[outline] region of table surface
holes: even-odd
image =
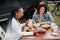
[[[44,33],[39,34],[37,37],[37,35],[33,36],[35,35],[25,36],[21,37],[24,39],[22,40],[30,40],[34,39],[32,40],[41,39],[60,39],[60,29],[58,29],[57,33],[59,34],[55,36],[53,35],[51,35],[51,28],[48,28],[50,29],[46,29],[48,30]]]

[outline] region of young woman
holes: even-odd
[[[25,25],[25,23],[21,24],[21,22],[20,24],[18,20],[20,17],[20,20],[23,15],[24,10],[23,9],[22,7],[16,7],[18,6],[14,7],[13,7],[11,11],[11,14],[8,20],[8,24],[6,33],[5,38],[7,40],[19,40],[17,39],[21,38],[22,34],[23,36],[22,31],[22,27],[26,26]]]
[[[45,23],[49,21],[49,24],[54,23],[54,20],[51,14],[51,13],[48,12],[46,5],[39,4],[37,7],[37,11],[33,14],[33,18],[38,24],[38,22],[42,22]]]
[[[50,34],[57,35],[58,35],[57,31],[58,27],[54,22],[54,20],[50,12],[48,12],[47,5],[45,5],[44,1],[43,3],[39,3],[37,7],[37,11],[35,12],[34,13],[33,18],[39,25],[37,26],[40,26],[44,28],[49,28],[47,27],[51,26],[51,29],[54,31]],[[43,25],[40,24],[45,24]],[[52,25],[53,25],[53,26],[52,27]]]

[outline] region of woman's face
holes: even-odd
[[[17,11],[19,12],[16,12],[16,18],[18,19],[22,17],[24,12],[24,10],[22,8]]]
[[[39,11],[41,15],[42,14],[45,12],[45,7],[41,7]]]

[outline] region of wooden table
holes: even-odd
[[[38,35],[33,36],[35,35],[29,36],[23,36],[23,40],[38,40],[45,39],[43,40],[47,39],[45,40],[52,39],[60,39],[60,30],[58,29],[57,33],[58,31],[58,35],[56,36],[51,35],[51,29],[47,29],[46,33],[43,33],[37,36]]]

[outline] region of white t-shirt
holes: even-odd
[[[7,30],[5,35],[5,39],[8,40],[18,40],[23,34],[22,35],[23,31],[22,33],[22,27],[24,27],[25,23],[21,24],[20,25],[19,21],[14,18],[13,17],[11,24],[8,25]]]

